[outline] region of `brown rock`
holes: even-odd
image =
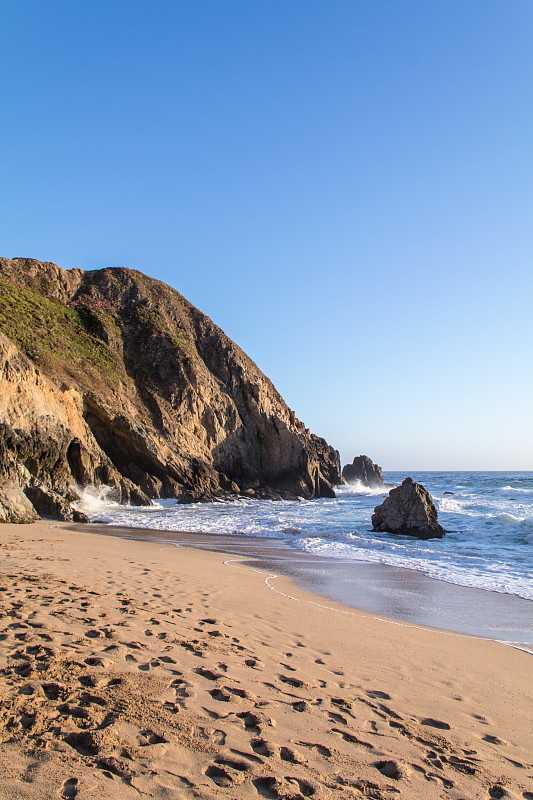
[[[29,499],[25,495],[21,487],[17,481],[7,480],[0,484],[0,522],[19,523],[30,523],[38,520],[39,516]]]
[[[343,467],[342,476],[346,482],[350,483],[361,482],[364,486],[373,487],[378,487],[383,485],[383,476],[381,467],[373,463],[371,459],[364,454],[354,458],[352,464],[348,464]]]
[[[71,506],[72,502],[80,497],[76,495],[72,496],[68,492],[64,495],[53,491],[35,482],[33,482],[23,490],[26,496],[35,510],[42,517],[56,520],[82,522],[88,522],[89,518],[84,514]]]
[[[442,538],[445,532],[437,520],[437,510],[429,493],[425,488],[408,477],[403,482],[400,487],[392,489],[383,503],[375,508],[372,518],[373,531],[410,535],[421,539]]]
[[[5,423],[5,444],[11,460],[22,471],[14,478],[22,488],[39,485],[50,498],[52,492],[66,498],[70,488],[104,484],[114,487],[116,500],[148,505],[153,498],[209,499],[219,495],[247,492],[250,496],[334,496],[333,486],[341,481],[338,453],[299,421],[257,366],[209,319],[168,286],[132,270],[116,268],[87,272],[78,269],[65,271],[55,265],[28,259],[0,259],[0,358],[0,423]]]

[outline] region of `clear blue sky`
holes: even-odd
[[[225,330],[258,363],[306,425],[340,449],[343,463],[364,452],[387,469],[533,469],[533,3],[529,0],[180,0],[91,0],[0,0],[0,178],[0,256],[25,256],[88,269],[119,265],[137,268],[174,286]]]

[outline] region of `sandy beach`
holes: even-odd
[[[0,526],[0,693],[0,798],[7,798],[229,798],[434,798],[509,798],[533,800],[533,658],[529,653],[495,642],[382,620],[302,591],[289,580],[246,565],[237,556],[94,535],[69,528],[67,523],[42,523]]]

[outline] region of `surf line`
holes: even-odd
[[[382,623],[407,628],[431,632],[457,638],[462,638],[481,641],[490,641],[510,647],[533,656],[533,651],[527,648],[511,642],[448,631],[441,629],[419,626],[379,617],[368,614],[369,618]],[[287,594],[273,587],[269,581],[281,577],[276,574],[268,574],[261,570],[242,566],[237,568],[245,569],[254,573],[265,576],[264,582],[268,589],[290,600],[315,606],[336,613],[355,617],[359,614],[350,611],[332,607],[308,600],[303,600]],[[153,544],[166,544],[179,549],[193,545],[199,542],[172,541],[161,539]],[[222,563],[226,566],[235,566],[233,562],[251,561],[253,557],[246,558],[229,558]],[[48,528],[60,528],[59,523],[53,523]],[[207,552],[221,552],[210,547],[206,547]],[[119,537],[129,540],[130,537]],[[137,537],[131,537],[132,541]],[[168,548],[159,548],[163,550]]]
[[[223,563],[225,566],[243,569],[261,575],[265,576],[264,583],[268,589],[280,595],[289,600],[314,606],[331,612],[349,616],[358,617],[358,613],[328,606],[322,604],[311,600],[303,600],[283,592],[275,588],[271,585],[270,581],[280,577],[278,574],[268,574],[263,571],[249,567],[236,566],[234,562],[241,562],[249,560],[240,558],[227,559]],[[457,638],[462,638],[481,641],[490,641],[513,648],[530,655],[533,655],[533,651],[521,646],[501,640],[492,639],[433,628],[414,625],[384,618],[367,615],[373,620],[386,624],[407,628],[435,633]]]

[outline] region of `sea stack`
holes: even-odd
[[[383,503],[375,508],[372,517],[373,530],[377,532],[386,532],[409,535],[420,539],[443,538],[445,531],[438,522],[437,511],[431,496],[426,489],[408,476],[399,487],[392,489]]]
[[[366,455],[361,455],[354,458],[352,464],[345,465],[342,470],[342,476],[347,483],[351,483],[360,482],[365,486],[373,488],[383,486],[383,476],[381,467],[376,464]]]

